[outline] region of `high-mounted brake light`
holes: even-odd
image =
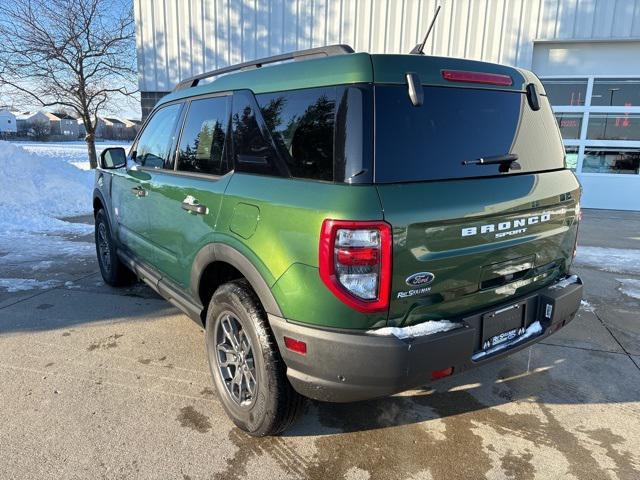
[[[453,70],[441,70],[442,76],[447,81],[458,82],[477,83],[504,86],[511,86],[513,82],[512,78],[507,75],[470,71]]]
[[[327,219],[322,223],[319,248],[319,270],[321,279],[333,294],[349,306],[361,312],[367,313],[386,310],[389,304],[391,273],[391,226],[384,221],[348,221]]]

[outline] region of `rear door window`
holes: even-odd
[[[334,133],[337,87],[328,87],[262,94],[256,97],[266,125],[282,157],[285,161],[293,177],[329,181],[333,180],[334,150]]]
[[[178,170],[182,171],[218,175],[223,175],[229,171],[224,150],[229,114],[229,97],[216,97],[192,101],[187,114],[178,150]]]
[[[539,111],[530,110],[525,95],[518,92],[483,89],[424,86],[424,104],[418,107],[412,105],[405,86],[377,85],[375,91],[375,182],[384,183],[452,179],[500,175],[499,165],[463,165],[464,161],[516,153],[521,170],[511,169],[508,174],[545,171],[564,167],[563,150],[560,135],[546,97],[541,97],[542,107]]]
[[[145,167],[156,168],[170,168],[172,147],[174,147],[176,132],[176,124],[183,104],[173,104],[161,108],[154,113],[153,116],[146,125],[137,143],[135,151],[136,155],[134,161],[140,165]]]

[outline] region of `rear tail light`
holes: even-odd
[[[511,86],[513,82],[512,78],[508,75],[479,72],[456,70],[441,70],[442,76],[445,80],[456,82],[461,82],[474,83],[487,84],[503,86]]]
[[[321,279],[333,294],[350,307],[365,313],[386,310],[389,304],[391,265],[391,226],[384,221],[347,221],[326,219],[322,225],[319,249],[319,267]]]

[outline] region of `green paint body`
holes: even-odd
[[[267,284],[286,319],[316,326],[363,330],[386,325],[408,325],[431,319],[451,318],[495,305],[546,285],[569,271],[577,232],[576,205],[580,196],[580,184],[569,170],[486,178],[398,184],[357,185],[271,177],[231,172],[219,178],[179,174],[163,171],[121,169],[113,171],[110,211],[120,220],[126,217],[126,228],[116,221],[117,237],[142,259],[152,265],[195,299],[191,277],[193,262],[198,252],[212,242],[224,243],[236,249],[253,264]],[[195,96],[238,89],[249,89],[256,93],[355,83],[405,84],[405,72],[417,72],[424,84],[449,85],[441,76],[441,69],[478,70],[512,76],[512,87],[482,86],[522,91],[527,83],[534,82],[542,94],[543,87],[532,73],[504,66],[456,59],[399,55],[371,55],[360,53],[291,63],[229,74],[204,85],[175,92],[162,99],[160,104]],[[390,310],[369,315],[358,312],[338,300],[321,281],[318,271],[319,234],[323,219],[386,220],[393,228],[393,263]],[[462,236],[462,229],[539,216],[550,211],[550,221],[530,224],[525,234],[496,240],[492,235]],[[513,289],[482,287],[492,270],[528,261],[534,262],[531,274],[512,285]],[[427,292],[411,296],[401,296],[412,288],[405,279],[416,272],[431,272],[436,276]],[[181,201],[190,194],[208,208],[208,215],[195,215],[181,209]],[[138,185],[149,191],[146,197],[138,198],[130,193]],[[477,85],[456,84],[463,88]]]

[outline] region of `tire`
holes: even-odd
[[[116,247],[112,237],[107,217],[103,209],[100,209],[95,218],[95,236],[96,252],[99,266],[102,277],[106,284],[114,287],[125,286],[134,283],[136,277],[119,258],[116,251]]]
[[[211,373],[220,399],[227,414],[239,428],[256,437],[279,434],[294,423],[303,407],[304,398],[293,390],[286,376],[286,368],[268,325],[265,312],[254,292],[245,280],[225,283],[217,289],[210,302],[206,320],[206,347]],[[237,347],[234,351],[231,336],[235,336]]]

